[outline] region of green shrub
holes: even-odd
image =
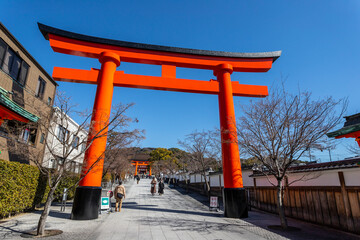
[[[41,174],[37,167],[25,164],[0,160],[0,218],[7,217],[16,213],[22,212],[34,209],[34,207],[46,201],[47,196],[49,189],[47,182],[47,178]],[[71,175],[69,176],[64,176],[61,180],[55,192],[55,201],[61,201],[64,188],[69,188],[67,200],[74,199],[75,187],[73,187],[79,179],[79,175]]]
[[[67,188],[68,189],[67,200],[70,200],[74,198],[76,188],[75,184],[79,181],[79,176],[77,175],[71,175],[67,176],[64,176],[61,180],[56,190],[55,191],[55,197],[54,201],[61,201],[64,189],[65,188]]]
[[[15,162],[11,162],[0,160],[0,218],[6,217],[14,213],[21,212],[32,209],[41,202],[46,186],[46,179],[41,175],[37,167],[31,166],[26,164],[22,164]]]

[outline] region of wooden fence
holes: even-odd
[[[306,221],[339,229],[355,233],[360,235],[360,186],[346,186],[343,172],[338,172],[339,180],[341,186],[301,186],[293,187],[289,186],[284,189],[284,204],[286,216]],[[277,213],[277,191],[275,187],[257,186],[254,180],[254,187],[245,187],[248,192],[248,202],[251,207],[270,212]],[[186,187],[190,190],[205,194],[204,183],[190,183],[186,186],[185,181],[179,181],[179,186],[184,188]],[[211,186],[210,195],[222,197],[222,187],[217,187]]]
[[[337,186],[333,187],[287,187],[284,191],[284,203],[286,216],[336,228],[355,233],[360,234],[360,187],[340,187]],[[253,187],[247,188],[250,197],[249,201],[251,206],[269,212],[277,213],[277,192],[275,187]]]

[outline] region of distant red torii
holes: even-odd
[[[141,166],[146,166],[146,169],[149,168],[149,173],[150,177],[152,175],[150,162],[147,160],[132,160],[131,163],[134,167],[135,165],[135,175],[139,174],[138,173],[138,167]]]

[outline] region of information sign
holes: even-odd
[[[110,208],[110,198],[108,197],[101,197],[101,210],[108,209]]]
[[[210,208],[218,208],[218,197],[216,196],[211,196],[210,199]]]

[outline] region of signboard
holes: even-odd
[[[210,199],[210,208],[218,208],[218,197],[216,196],[211,196]]]
[[[108,197],[101,197],[101,210],[105,209],[109,209],[110,207],[110,198]]]

